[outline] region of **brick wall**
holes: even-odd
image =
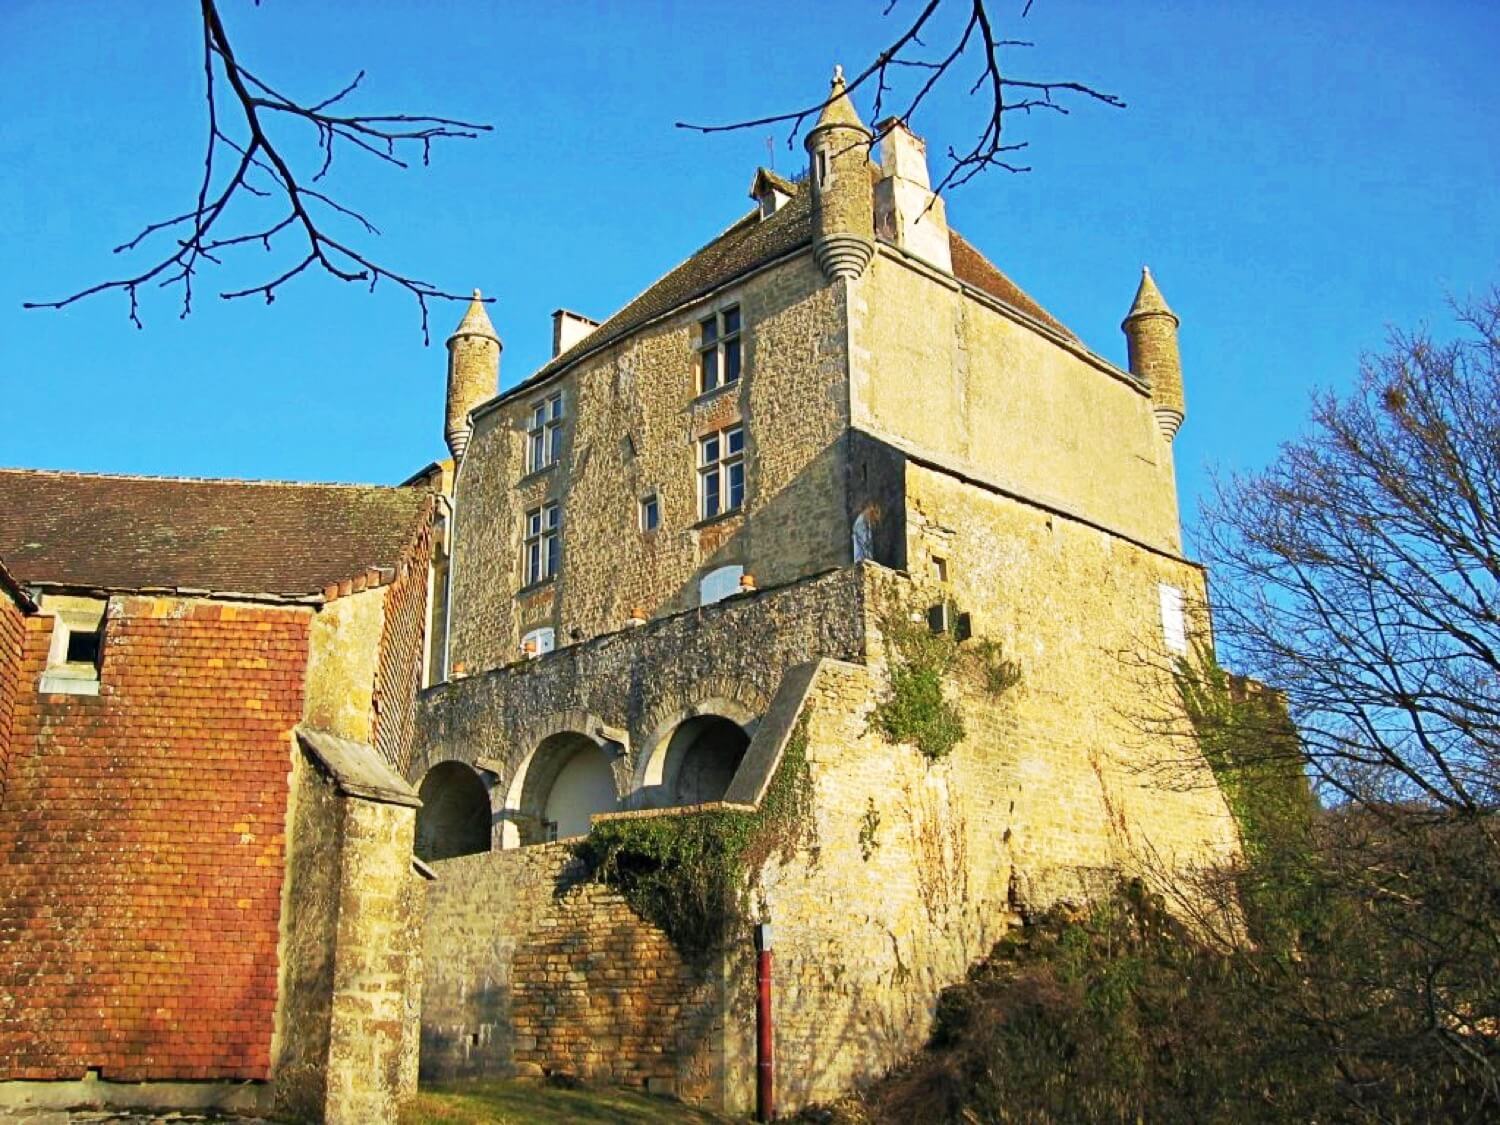
[[[278,968],[277,953],[291,731],[301,715],[310,612],[165,599],[125,598],[110,605],[100,696],[39,695],[35,691],[50,637],[51,618],[30,618],[15,724],[9,787],[0,814],[0,949],[0,1078],[70,1078],[97,1067],[107,1079],[267,1078]]]
[[[662,932],[641,920],[618,894],[598,884],[582,883],[569,844],[551,844],[440,861],[438,879],[429,889],[423,1024],[422,1072],[429,1076],[494,1073],[528,1066],[580,1075],[588,1080],[640,1085],[655,1078],[694,1100],[712,1100],[719,1094],[724,1004],[712,968],[697,969],[685,963]]]
[[[4,587],[0,585],[0,806],[4,801],[15,698],[19,690],[20,667],[25,631],[24,618],[20,609]]]

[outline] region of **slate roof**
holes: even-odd
[[[811,243],[812,235],[811,193],[805,182],[790,181],[762,169],[792,193],[792,198],[772,216],[762,219],[758,209],[750,212],[641,293],[576,344],[555,357],[518,385],[500,394],[502,400],[570,365],[577,357],[629,334],[654,318],[698,298],[759,267]],[[1034,300],[956,231],[949,229],[954,277],[1076,341],[1076,336]],[[872,187],[880,172],[872,165]]]
[[[160,588],[287,597],[309,596],[375,568],[394,567],[426,518],[431,493],[417,488],[106,475],[0,468],[0,558],[21,583],[50,587],[123,591]]]

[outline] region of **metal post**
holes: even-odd
[[[770,1122],[775,1115],[774,1092],[774,1072],[772,1000],[772,950],[771,927],[768,922],[756,925],[755,938],[757,954],[757,1122]]]

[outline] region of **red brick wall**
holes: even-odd
[[[34,689],[45,661],[51,619],[31,618],[16,711],[10,778],[0,821],[0,1078],[69,1078],[96,1067],[111,1080],[266,1078],[276,998],[278,934],[291,730],[301,716],[310,614],[306,610],[239,607],[180,600],[132,598],[115,603],[108,621],[100,696],[39,695]]]
[[[399,567],[397,577],[387,589],[384,604],[384,622],[374,695],[374,746],[403,774],[410,756],[417,693],[420,688],[427,620],[428,569],[431,547],[431,527],[427,525],[410,547]]]
[[[15,698],[19,690],[20,662],[25,631],[23,615],[7,590],[0,584],[0,806],[4,801],[6,776]]]

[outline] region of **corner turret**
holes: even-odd
[[[480,290],[474,289],[471,303],[459,324],[447,341],[449,356],[446,407],[445,438],[455,460],[463,457],[471,432],[469,412],[497,393],[502,345],[486,312]]]
[[[1121,326],[1127,340],[1129,371],[1148,384],[1159,428],[1169,441],[1173,439],[1185,417],[1185,403],[1178,340],[1179,319],[1170,309],[1157,286],[1148,267],[1143,267],[1141,280],[1133,304]]]
[[[830,94],[817,122],[806,138],[813,195],[814,255],[828,280],[859,277],[874,253],[874,220],[870,166],[871,132],[861,121],[847,93],[841,66],[835,68]]]

